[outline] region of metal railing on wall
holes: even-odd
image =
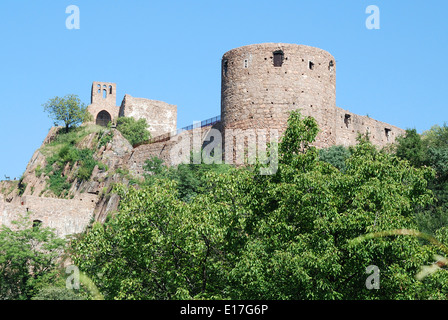
[[[168,141],[172,137],[177,135],[184,131],[187,131],[192,130],[196,128],[201,128],[214,125],[215,124],[221,121],[221,115],[210,118],[193,124],[176,130],[176,131],[165,133],[165,134],[154,137],[146,141],[140,143],[133,146],[135,148],[141,145],[152,144],[152,143]]]

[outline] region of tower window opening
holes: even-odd
[[[351,115],[347,114],[345,114],[344,121],[344,122],[346,126],[346,128],[349,128],[349,124],[351,123]]]
[[[332,59],[329,63],[329,68],[328,66],[329,70],[329,71],[333,71],[334,69],[334,63]]]
[[[244,68],[248,68],[248,59],[245,59],[244,62]]]
[[[312,70],[314,69],[314,63],[311,61],[309,61],[309,69]]]
[[[112,94],[112,87],[113,86],[109,85],[109,94]]]
[[[390,128],[385,128],[385,133],[387,141],[389,141],[391,130]]]
[[[273,52],[273,59],[274,67],[281,67],[283,63],[284,55],[283,51],[277,51]]]
[[[226,76],[227,76],[228,66],[228,60],[223,60],[223,75]]]
[[[105,99],[107,96],[107,90],[105,89],[103,89],[103,98]]]

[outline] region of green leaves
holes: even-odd
[[[84,103],[80,100],[78,96],[73,94],[69,94],[63,97],[56,97],[49,100],[43,105],[45,112],[49,113],[50,118],[54,120],[56,124],[62,123],[65,127],[67,133],[70,128],[88,120],[89,120],[90,115],[87,111],[87,108]]]
[[[132,117],[119,117],[117,120],[117,128],[125,138],[129,141],[131,145],[135,145],[142,142],[149,140],[150,136],[150,132],[147,130],[149,126],[146,121],[147,120],[143,118],[136,120]]]
[[[437,272],[420,281],[415,278],[421,266],[430,264],[440,249],[418,239],[401,234],[394,237],[375,237],[391,230],[413,230],[418,226],[413,212],[433,202],[433,194],[428,188],[428,179],[434,176],[434,170],[427,168],[414,168],[408,162],[377,149],[364,137],[344,156],[344,170],[320,160],[318,151],[310,145],[318,132],[315,120],[292,113],[284,136],[279,146],[279,167],[276,175],[260,175],[257,166],[220,171],[197,165],[185,165],[170,170],[155,158],[147,162],[146,169],[152,173],[139,188],[119,186],[115,191],[121,196],[120,211],[104,225],[97,224],[74,245],[74,261],[90,276],[107,299],[391,299],[419,299],[447,297],[446,274]],[[366,289],[366,267],[376,265],[381,272],[381,290]],[[448,238],[445,228],[437,235],[441,239]],[[366,234],[362,241],[351,241]]]
[[[33,228],[28,216],[24,216],[15,222],[14,230],[3,225],[0,230],[0,271],[2,276],[0,278],[0,299],[14,300],[23,299],[29,299],[44,285],[56,277],[56,273],[57,259],[64,246],[65,241],[56,237],[52,230],[48,228]]]

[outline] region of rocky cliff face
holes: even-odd
[[[105,129],[93,131],[82,138],[75,146],[79,149],[88,149],[93,150],[93,158],[105,166],[95,166],[89,179],[81,181],[75,176],[80,167],[78,163],[73,164],[67,163],[62,170],[62,177],[71,184],[67,194],[60,200],[49,188],[50,179],[43,169],[47,166],[49,157],[47,148],[56,137],[59,128],[52,128],[39,149],[35,151],[20,181],[0,181],[0,224],[8,225],[19,216],[28,212],[32,212],[31,219],[40,221],[45,225],[55,228],[57,233],[62,236],[80,232],[93,220],[104,222],[108,214],[113,212],[118,208],[119,197],[111,192],[113,184],[119,183],[128,184],[130,179],[134,177],[129,174],[127,168],[127,161],[132,151],[132,147],[117,129]],[[99,143],[105,135],[110,135],[106,143]]]

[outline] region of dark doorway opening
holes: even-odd
[[[99,112],[96,119],[96,124],[102,126],[107,126],[110,121],[111,123],[111,116],[107,111],[103,110],[104,111]]]

